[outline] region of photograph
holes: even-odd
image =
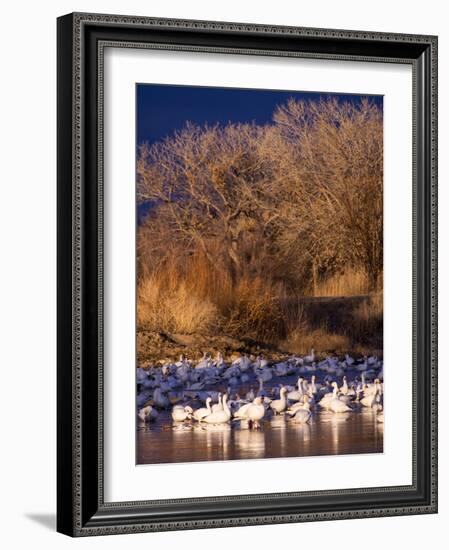
[[[369,522],[397,521],[392,516],[436,516],[438,509],[438,253],[437,209],[438,185],[438,38],[431,17],[421,14],[414,30],[400,12],[385,23],[384,10],[370,10],[367,30],[358,11],[331,7],[341,20],[308,19],[306,5],[296,14],[274,7],[271,14],[224,20],[222,9],[211,19],[202,7],[195,19],[183,4],[184,15],[131,15],[73,12],[57,19],[57,423],[57,532],[73,537],[181,532],[264,525],[310,523],[310,541],[316,541],[319,524],[343,531],[330,539],[345,538],[348,519],[364,519],[359,528],[362,541]],[[391,538],[391,529],[384,528],[385,540],[372,538],[376,549]],[[410,549],[420,536],[406,528]],[[35,204],[26,218],[35,223],[38,210]],[[22,227],[12,207],[11,227]],[[12,182],[22,161],[14,161]],[[243,545],[239,537],[223,546]]]
[[[136,369],[136,465],[383,453],[384,405],[383,322],[383,96],[312,91],[166,85],[141,82],[136,86],[136,365],[123,367]]]

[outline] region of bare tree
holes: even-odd
[[[258,142],[265,130],[255,125],[229,125],[224,128],[214,127],[199,128],[189,124],[172,139],[150,147],[145,144],[141,147],[137,165],[139,198],[153,202],[157,212],[156,216],[150,216],[151,225],[163,222],[166,231],[170,232],[186,251],[199,247],[210,260],[212,265],[225,264],[230,271],[234,280],[251,264],[249,240],[263,239],[268,243],[272,242],[270,235],[270,221],[278,215],[267,198],[271,183],[269,160],[258,155]],[[220,242],[220,262],[212,252]]]
[[[313,276],[316,271],[342,270],[350,266],[360,267],[364,269],[374,287],[382,270],[383,256],[383,206],[382,202],[383,182],[383,143],[381,110],[374,104],[364,100],[357,104],[332,100],[305,103],[291,100],[285,105],[279,107],[274,114],[275,128],[271,130],[276,136],[276,161],[278,165],[279,185],[286,197],[290,197],[290,205],[282,221],[288,220],[283,237],[287,246],[297,246],[310,261]]]
[[[383,162],[382,112],[375,104],[365,101],[355,104],[332,99],[318,102],[290,101],[276,109],[272,123],[261,127],[254,124],[230,124],[226,126],[200,127],[190,124],[170,138],[150,146],[144,145],[140,148],[137,165],[139,200],[151,202],[152,207],[139,233],[139,255],[146,270],[163,261],[167,254],[167,243],[177,251],[181,261],[200,250],[209,261],[210,269],[225,270],[235,285],[242,277],[264,277],[270,284],[279,280],[288,292],[298,293],[317,279],[353,267],[364,269],[374,288],[382,270],[382,180]]]

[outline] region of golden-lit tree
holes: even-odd
[[[375,287],[383,265],[383,146],[382,113],[376,105],[365,100],[355,105],[349,102],[339,102],[335,99],[326,101],[305,103],[292,100],[277,109],[274,115],[275,126],[266,148],[276,151],[280,187],[285,195],[290,198],[287,227],[283,235],[287,245],[297,246],[307,251],[313,267],[323,273],[334,270],[344,270],[351,266],[363,268],[370,280],[371,285]],[[270,143],[273,139],[277,141],[274,148]]]
[[[383,129],[381,109],[369,100],[353,103],[334,99],[307,102],[292,100],[276,108],[271,125],[234,124],[199,127],[189,123],[171,137],[150,146],[145,144],[140,147],[137,163],[138,200],[150,204],[149,213],[139,226],[138,239],[139,276],[140,280],[170,271],[171,293],[178,284],[207,300],[209,316],[211,303],[231,324],[249,313],[248,304],[251,288],[253,301],[264,299],[259,311],[274,319],[278,315],[272,304],[311,291],[319,281],[350,270],[364,272],[372,290],[378,285],[383,267]]]
[[[257,268],[256,256],[262,254],[263,248],[271,249],[274,240],[270,230],[270,222],[280,214],[273,203],[271,164],[269,159],[260,155],[258,144],[264,133],[264,128],[253,125],[229,125],[224,128],[216,127],[199,128],[188,124],[183,130],[175,134],[174,138],[150,147],[142,145],[137,166],[139,199],[154,201],[154,210],[146,222],[153,231],[159,232],[166,244],[168,234],[172,240],[172,245],[180,244],[184,254],[199,248],[209,259],[212,266],[229,271],[234,282],[246,271]]]

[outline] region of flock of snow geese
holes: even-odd
[[[337,414],[354,412],[364,407],[374,410],[378,422],[383,422],[383,361],[375,356],[365,357],[357,360],[347,354],[343,360],[332,356],[318,362],[313,349],[311,354],[303,357],[294,356],[280,362],[270,362],[262,356],[255,357],[242,354],[227,364],[220,352],[214,359],[207,352],[197,364],[182,355],[177,363],[168,362],[161,367],[137,368],[137,419],[145,423],[157,421],[160,410],[170,411],[173,423],[189,425],[194,422],[210,425],[223,425],[237,422],[250,429],[260,429],[263,420],[276,415],[286,415],[290,422],[303,424],[309,422],[315,412],[322,410]],[[281,382],[286,378],[294,381],[296,376],[297,380],[295,387]],[[244,396],[238,392],[243,388],[248,388]],[[228,388],[221,392],[215,388]],[[270,385],[269,390],[263,386]]]

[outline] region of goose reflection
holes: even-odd
[[[294,433],[294,435],[301,443],[305,447],[309,447],[312,439],[312,429],[310,424],[307,423],[303,424],[292,424],[290,427],[290,431]]]
[[[278,415],[272,417],[269,423],[269,426],[272,431],[272,442],[271,447],[274,449],[278,449],[279,456],[285,456],[288,448],[287,425],[287,420],[285,416]]]
[[[234,443],[235,447],[239,452],[242,458],[263,458],[265,455],[265,435],[263,431],[243,430],[236,430],[234,433]]]
[[[218,455],[219,459],[226,460],[229,456],[229,450],[231,442],[231,427],[226,424],[221,425],[207,425],[195,426],[193,430],[194,437],[193,440],[193,445],[205,449],[208,460],[216,460]]]
[[[290,456],[288,450],[294,448],[296,456],[308,456],[311,454],[311,450],[310,446],[312,437],[311,438],[312,429],[310,424],[298,424],[289,422],[287,430],[287,446],[282,456]]]
[[[272,417],[269,424],[272,429],[278,429],[285,430],[285,429],[287,425],[287,421],[285,416],[278,415]]]
[[[341,450],[340,449],[341,439],[342,433],[348,433],[347,423],[350,418],[350,414],[346,413],[341,413],[337,415],[331,413],[329,414],[327,413],[322,415],[321,421],[327,428],[325,437],[328,441],[333,454],[340,454]]]

